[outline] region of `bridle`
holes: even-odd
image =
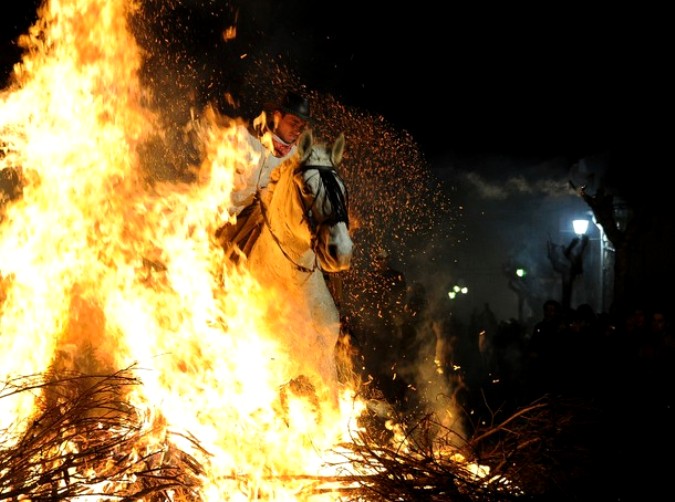
[[[297,170],[298,173],[303,173],[308,170],[312,169],[317,170],[322,182],[322,186],[327,196],[331,209],[331,213],[330,217],[325,219],[318,225],[313,217],[312,211],[317,201],[316,195],[313,201],[309,208],[305,209],[305,215],[308,220],[313,237],[315,236],[320,225],[334,225],[340,222],[345,222],[349,229],[349,218],[347,208],[347,198],[346,187],[338,181],[339,177],[337,171],[334,166],[312,165],[300,166]]]
[[[315,220],[313,211],[317,202],[319,194],[315,194],[310,205],[305,205],[305,196],[297,183],[298,195],[303,205],[303,214],[308,223],[311,235],[311,250],[315,250],[319,230],[322,225],[333,225],[344,221],[349,229],[349,224],[346,187],[338,181],[338,173],[334,166],[310,165],[302,165],[293,170],[293,176],[303,175],[306,170],[316,169],[321,179],[323,188],[331,205],[331,215],[319,223]],[[267,227],[273,239],[286,259],[291,262],[298,271],[310,274],[319,268],[318,260],[315,253],[314,262],[311,269],[296,262],[287,252],[273,230],[269,221],[267,210],[261,196],[257,194],[264,223]]]

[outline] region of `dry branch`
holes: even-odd
[[[23,377],[7,382],[0,391],[0,399],[19,393],[32,393],[38,405],[36,414],[27,422],[14,424],[0,433],[0,500],[59,501],[87,494],[102,500],[199,501],[199,479],[205,469],[196,459],[174,446],[162,423],[144,423],[142,414],[125,400],[130,388],[141,384],[127,370],[111,375],[57,375]],[[475,426],[470,438],[460,437],[430,414],[411,424],[402,424],[397,429],[404,437],[392,432],[391,422],[401,417],[368,415],[362,419],[364,426],[348,443],[339,445],[342,460],[333,465],[340,474],[334,477],[306,476],[309,483],[303,491],[307,496],[334,492],[343,501],[379,502],[398,501],[505,502],[543,496],[556,484],[564,484],[569,465],[577,465],[585,452],[576,450],[571,440],[585,411],[583,403],[541,399],[500,420],[498,412],[487,425]],[[196,438],[181,436],[206,455]],[[148,444],[160,444],[149,450]]]
[[[129,387],[141,384],[138,380],[128,376],[129,370],[112,375],[40,375],[17,378],[6,383],[0,394],[0,399],[22,392],[35,393],[38,411],[28,422],[14,424],[7,430],[1,431],[0,466],[0,500],[15,500],[28,496],[32,501],[51,500],[68,500],[77,495],[88,494],[111,500],[137,500],[143,496],[148,500],[166,500],[168,491],[172,491],[175,500],[195,500],[192,489],[197,485],[200,466],[189,456],[172,446],[168,437],[163,438],[161,449],[147,452],[142,450],[148,437],[159,432],[167,434],[151,424],[143,424],[141,415],[123,399]]]
[[[344,466],[359,483],[359,488],[352,490],[344,500],[375,502],[400,501],[507,502],[511,500],[532,500],[545,496],[565,481],[561,476],[570,475],[566,465],[576,462],[585,452],[576,450],[569,437],[575,429],[576,416],[584,408],[584,404],[571,401],[552,401],[543,398],[494,423],[476,428],[471,438],[463,439],[441,424],[433,414],[429,414],[408,428],[409,433],[403,440],[393,441],[388,445],[381,445],[381,432],[368,430],[358,435],[351,444],[343,445],[347,450]],[[464,443],[457,447],[460,438]]]

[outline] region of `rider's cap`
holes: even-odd
[[[283,112],[292,114],[306,121],[311,121],[311,113],[309,101],[306,97],[298,93],[289,90],[284,96],[281,102],[272,105],[271,108],[283,111]]]

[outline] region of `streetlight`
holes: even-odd
[[[572,223],[575,234],[579,236],[585,235],[588,230],[589,225],[589,221],[586,219],[575,219]]]
[[[468,292],[468,287],[461,285],[455,284],[448,292],[448,297],[452,300],[454,300],[458,295],[459,294],[467,294]]]

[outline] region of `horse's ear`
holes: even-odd
[[[345,138],[344,133],[341,133],[335,141],[332,149],[331,156],[331,160],[334,166],[338,166],[342,161],[345,143]]]
[[[307,160],[311,152],[311,148],[313,143],[313,137],[311,129],[306,129],[301,135],[298,141],[298,151],[301,163]]]

